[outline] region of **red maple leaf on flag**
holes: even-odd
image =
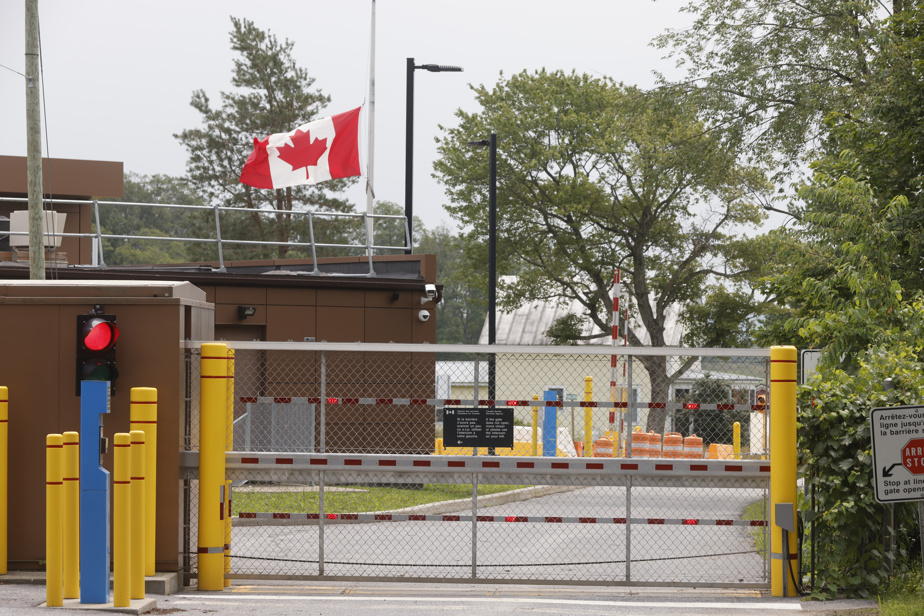
[[[327,149],[327,139],[316,139],[312,142],[309,130],[304,132],[299,129],[291,137],[292,145],[287,144],[278,149],[279,158],[290,165],[293,170],[310,166],[316,166],[319,159]]]

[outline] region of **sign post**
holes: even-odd
[[[870,415],[875,492],[875,499],[882,503],[906,502],[917,501],[920,534],[924,542],[924,406],[894,406],[873,408]]]

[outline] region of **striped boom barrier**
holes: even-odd
[[[323,516],[325,521],[338,522],[470,522],[474,521],[489,523],[531,523],[574,524],[649,525],[718,526],[764,527],[768,523],[764,520],[712,519],[690,518],[614,518],[567,516],[513,516],[433,514],[331,513]],[[320,521],[320,514],[313,513],[255,512],[239,512],[237,519],[268,520],[311,521]]]

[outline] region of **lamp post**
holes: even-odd
[[[406,148],[405,214],[408,232],[408,246],[405,254],[413,254],[413,202],[412,193],[413,171],[413,127],[414,105],[414,69],[422,69],[432,72],[462,72],[462,67],[430,64],[415,65],[414,58],[407,58]]]
[[[478,141],[469,142],[468,146],[481,147],[489,147],[490,156],[489,161],[489,234],[488,292],[488,344],[493,346],[496,342],[496,254],[497,220],[496,216],[497,204],[497,142],[496,133],[491,133],[489,138]],[[493,408],[496,394],[496,371],[495,356],[493,352],[489,354],[489,397]],[[494,448],[489,448],[489,455],[494,455]]]

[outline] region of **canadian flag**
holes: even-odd
[[[315,184],[327,180],[361,175],[358,141],[360,108],[307,123],[288,133],[272,134],[262,140],[254,139],[254,149],[247,159],[241,173],[240,181],[253,187],[274,189],[306,184]]]

